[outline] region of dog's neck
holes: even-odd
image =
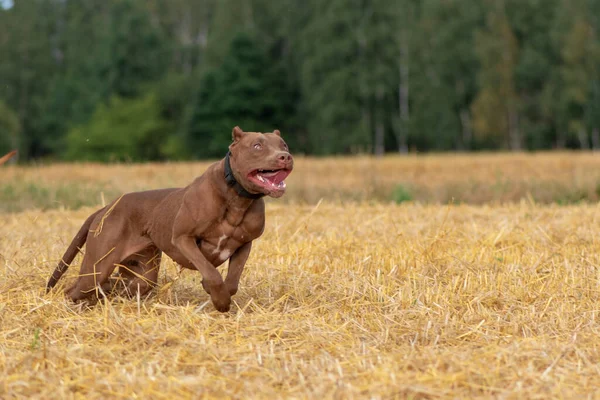
[[[261,193],[251,193],[246,190],[235,178],[234,174],[231,168],[230,159],[231,152],[228,152],[225,157],[224,164],[224,173],[226,182],[228,186],[233,188],[239,196],[246,198],[255,200],[264,197],[265,195]]]

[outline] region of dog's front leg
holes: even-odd
[[[218,270],[210,263],[206,259],[198,249],[195,238],[190,236],[178,236],[173,238],[172,242],[177,248],[196,268],[202,275],[203,280],[210,289],[210,294],[212,302],[216,309],[221,312],[226,312],[230,310],[231,297]]]
[[[229,266],[227,276],[225,280],[225,284],[231,296],[237,293],[239,281],[248,258],[252,247],[252,242],[248,242],[237,249],[229,259]]]
[[[173,243],[179,250],[196,268],[202,275],[203,280],[210,289],[210,294],[212,302],[216,309],[221,312],[225,312],[229,311],[231,302],[231,297],[218,270],[210,263],[205,258],[197,247],[195,238],[187,236],[181,236],[173,239]]]
[[[205,218],[201,215],[195,215],[192,211],[193,208],[189,207],[186,201],[190,198],[184,197],[184,201],[177,214],[174,221],[171,242],[188,261],[201,273],[203,281],[210,290],[211,299],[213,304],[218,311],[225,312],[230,310],[231,297],[218,270],[207,260],[198,247],[196,240],[211,222],[210,218]]]

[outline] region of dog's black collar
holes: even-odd
[[[227,185],[235,189],[239,196],[246,198],[253,199],[259,199],[265,196],[264,194],[260,193],[255,194],[249,192],[235,179],[230,163],[230,152],[228,152],[225,157],[224,168],[225,175],[225,179],[227,183]]]

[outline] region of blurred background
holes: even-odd
[[[233,125],[249,131],[281,130],[294,153],[313,155],[368,153],[493,150],[600,149],[600,0],[0,0],[0,154],[18,147],[21,160],[149,161],[222,158],[230,139]]]

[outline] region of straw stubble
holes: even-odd
[[[45,282],[67,245],[91,209],[72,211],[29,212],[0,215],[0,397],[75,398],[380,398],[401,397],[424,398],[577,398],[600,395],[598,304],[600,271],[597,234],[600,209],[596,206],[541,206],[526,202],[503,206],[376,205],[323,202],[316,206],[268,204],[266,233],[256,242],[230,314],[216,313],[201,285],[199,273],[180,270],[166,257],[161,267],[160,287],[147,297],[128,299],[117,297],[88,309],[65,301],[61,288],[44,295]],[[78,271],[79,256],[64,281],[71,282]]]

